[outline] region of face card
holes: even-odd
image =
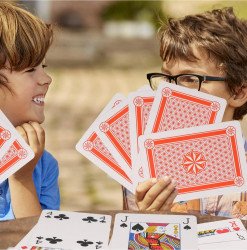
[[[224,234],[214,235],[209,237],[205,237],[199,238],[199,250],[213,249],[217,250],[219,249],[230,250],[235,249],[242,250],[246,249],[247,241],[247,231],[245,230],[240,230],[242,231],[235,232],[231,232]]]
[[[229,192],[237,192],[246,191],[247,187],[246,178],[247,175],[246,170],[247,169],[244,149],[242,141],[242,136],[240,124],[236,121],[232,121],[191,128],[187,128],[182,130],[170,131],[141,136],[139,139],[140,157],[143,161],[142,164],[144,167],[144,174],[146,178],[161,178],[166,175],[177,181],[178,196],[176,197],[176,201],[183,200],[187,200],[212,196],[212,189],[214,195],[220,195]]]
[[[161,132],[171,130],[184,128],[216,123],[217,122],[221,122],[224,112],[226,105],[226,100],[218,97],[214,96],[195,90],[169,83],[161,83],[156,93],[154,101],[146,127],[145,134],[152,133]]]
[[[239,232],[243,230],[246,230],[243,224],[240,219],[226,219],[228,220],[215,221],[207,223],[202,223],[198,224],[197,229],[198,227],[198,237],[202,243],[203,242],[209,240],[211,236],[224,234],[224,235],[231,232]],[[203,238],[205,239],[200,239]]]
[[[141,180],[143,177],[143,171],[139,157],[138,138],[139,136],[143,135],[146,127],[147,122],[154,99],[155,94],[154,91],[139,91],[131,93],[128,97],[129,103],[129,119],[130,137],[130,141],[132,161],[132,172],[135,177],[133,180],[133,185],[134,187],[138,184],[136,176]]]
[[[97,166],[118,182],[132,192],[132,182],[130,178],[131,174],[131,169],[125,164],[120,164],[124,161],[119,157],[117,157],[109,151],[105,144],[98,135],[98,132],[96,131],[97,125],[107,112],[122,102],[124,98],[121,94],[116,94],[112,99],[85,133],[77,144],[75,149],[91,161]]]
[[[43,211],[33,233],[29,241],[29,245],[33,246],[42,247],[46,247],[66,249],[105,249],[108,245],[111,222],[111,216],[102,214],[79,213],[73,212],[69,212],[50,210],[43,210]]]
[[[115,219],[113,233],[109,246],[110,249],[141,249],[145,250],[152,249],[190,249],[197,249],[197,220],[195,216],[186,215],[168,215],[146,214],[129,214],[119,213],[121,214],[116,214]]]

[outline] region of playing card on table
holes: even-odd
[[[199,242],[201,244],[206,243],[210,240],[211,236],[220,235],[224,234],[225,235],[229,233],[234,232],[246,231],[246,230],[243,224],[240,219],[232,218],[234,219],[229,219],[217,221],[209,222],[205,223],[201,223],[197,225]]]
[[[129,122],[130,136],[130,140],[132,163],[132,170],[133,176],[139,176],[140,179],[143,178],[143,172],[139,158],[138,137],[144,134],[144,132],[150,112],[154,99],[155,94],[154,91],[138,91],[132,93],[128,95],[129,105]],[[137,178],[133,178],[133,185],[136,186],[137,184]]]
[[[224,220],[198,224],[197,226],[198,230],[198,239],[199,249],[246,249],[247,239],[247,233],[245,228],[243,224],[240,219],[234,219],[228,219]],[[244,246],[246,248],[240,248]]]
[[[7,178],[18,170],[32,159],[33,159],[34,155],[33,151],[25,141],[19,134],[9,120],[8,120],[1,110],[0,112],[0,183],[7,179]]]
[[[117,106],[124,100],[124,96],[120,95],[121,94],[116,94],[107,105],[93,123],[88,129],[77,144],[76,147],[77,151],[79,152],[91,161],[97,166],[104,171],[110,176],[117,181],[123,186],[132,191],[132,182],[130,178],[131,174],[131,169],[126,165],[124,161],[121,157],[111,153],[105,145],[105,144],[98,135],[97,129],[99,121],[104,118],[108,111]]]
[[[195,216],[187,215],[168,215],[146,214],[137,214],[119,213],[121,214],[116,214],[115,219],[113,232],[109,247],[111,249],[117,250],[136,249],[148,250],[151,249],[168,249],[197,250],[197,220]]]
[[[35,226],[36,228],[36,224],[25,236],[15,247],[15,249],[31,249],[32,246],[27,245],[29,244],[29,241],[33,233],[34,233],[36,229]]]
[[[151,134],[142,136],[139,139],[140,155],[145,177],[150,178],[154,177],[159,179],[166,175],[177,181],[178,196],[176,197],[176,201],[193,199],[223,194],[227,192],[237,192],[246,191],[247,187],[246,176],[247,176],[246,169],[247,169],[246,162],[245,153],[240,125],[238,121],[227,122],[177,130]]]
[[[212,124],[217,122],[221,122],[224,112],[226,105],[226,100],[218,97],[214,96],[192,89],[169,83],[161,83],[156,92],[155,97],[145,131],[145,134],[165,131],[188,127],[200,126],[201,125]]]
[[[246,250],[247,242],[247,231],[245,230],[240,230],[242,231],[235,232],[231,232],[223,234],[214,235],[209,237],[202,242],[201,239],[205,239],[203,238],[199,238],[199,244],[198,246],[199,250],[213,250],[213,249],[217,250],[221,249],[228,250],[236,249],[237,250]]]
[[[29,240],[29,245],[32,246],[68,249],[107,249],[108,245],[111,222],[111,215],[97,214],[85,213],[69,212],[50,210],[43,210],[43,211],[32,235]]]

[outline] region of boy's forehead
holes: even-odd
[[[168,61],[163,61],[162,66],[162,70],[171,74],[176,75],[174,74],[187,73],[191,73],[210,74],[214,74],[218,75],[220,70],[218,65],[219,65],[213,58],[209,58],[208,54],[203,50],[198,48],[193,48],[193,53],[197,59],[193,60],[194,61],[183,59],[185,58],[175,58]]]

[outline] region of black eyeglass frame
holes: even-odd
[[[198,91],[200,91],[202,82],[205,81],[224,81],[227,79],[223,77],[210,76],[194,74],[184,74],[172,75],[168,75],[161,73],[148,73],[146,76],[149,81],[150,87],[154,90],[153,86],[152,88],[151,78],[156,75],[157,76],[163,76],[169,79],[170,84],[173,79],[175,83],[177,86],[177,78],[181,76],[194,76],[198,78],[199,80],[199,84]]]

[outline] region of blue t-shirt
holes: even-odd
[[[43,155],[38,162],[34,170],[33,174],[33,178],[37,193],[38,198],[41,205],[42,209],[49,209],[58,210],[60,206],[60,196],[58,182],[58,177],[59,173],[58,164],[55,158],[48,152],[44,151]],[[12,208],[8,180],[6,180],[0,184],[0,220],[8,220],[15,219]]]

